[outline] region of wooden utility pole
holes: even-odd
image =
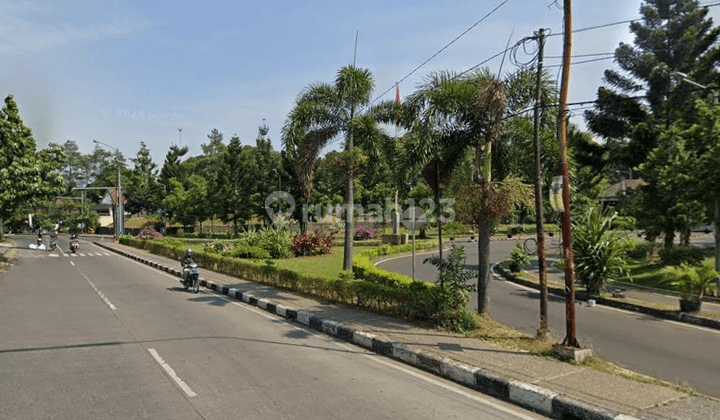
[[[567,158],[568,113],[567,109],[572,49],[572,15],[571,10],[572,0],[564,0],[564,38],[562,74],[559,104],[558,134],[560,153],[560,168],[563,181],[562,188],[562,198],[564,210],[562,214],[562,233],[566,300],[566,335],[562,344],[566,347],[576,348],[580,347],[576,337],[574,277],[574,258],[572,244],[570,195],[570,181]]]
[[[537,337],[544,338],[549,334],[548,313],[547,265],[545,251],[544,226],[544,217],[542,191],[541,153],[540,144],[540,116],[542,104],[541,93],[544,52],[544,30],[540,29],[535,35],[539,45],[538,50],[538,62],[536,88],[536,99],[534,111],[534,137],[535,159],[535,207],[536,213],[537,249],[539,272],[540,296],[540,326],[537,332]]]

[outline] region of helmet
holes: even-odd
[[[192,248],[188,248],[186,251],[186,255],[188,256],[192,256],[193,252]]]

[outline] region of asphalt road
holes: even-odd
[[[576,307],[576,331],[581,345],[592,347],[596,354],[604,359],[638,372],[672,382],[691,386],[702,393],[720,398],[720,331],[707,329],[600,306],[591,308],[579,302]],[[494,276],[489,287],[491,316],[500,322],[523,332],[534,334],[539,326],[539,292],[506,281]],[[549,323],[554,336],[560,341],[565,335],[565,304],[563,298],[551,296],[549,307]],[[511,248],[522,241],[513,239],[508,241],[492,241],[490,261],[497,262],[507,258]],[[378,267],[408,275],[412,273],[411,257],[406,256],[379,263]],[[416,279],[434,282],[437,273],[434,267],[421,262],[432,253],[416,256]],[[467,248],[467,267],[477,269],[477,242],[461,244]],[[471,308],[477,309],[476,294],[471,295]]]
[[[24,246],[35,238],[22,237],[18,246],[19,262],[0,278],[0,419],[121,419],[130,418],[155,419],[442,419],[463,418],[492,419],[538,419],[542,417],[312,331],[293,325],[269,314],[211,293],[191,294],[181,288],[178,279],[83,242],[77,256],[68,255],[67,237],[60,237],[60,249],[53,252],[29,250]]]

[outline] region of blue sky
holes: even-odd
[[[198,2],[155,1],[21,0],[0,2],[0,95],[14,94],[25,123],[32,129],[39,147],[73,138],[84,152],[90,152],[94,138],[117,147],[128,157],[134,156],[143,140],[151,150],[154,159],[160,166],[170,145],[182,141],[195,156],[213,128],[220,130],[227,140],[236,133],[244,144],[253,144],[264,117],[275,149],[281,148],[280,130],[297,96],[308,83],[332,82],[338,69],[352,63],[355,37],[358,31],[357,66],[368,68],[376,78],[375,97],[389,89],[382,99],[394,99],[393,85],[496,7],[502,0],[414,1],[292,1],[232,2],[209,0]],[[503,50],[510,37],[512,43],[542,27],[558,35],[562,30],[562,11],[549,0],[511,0],[399,85],[403,96],[410,94],[429,72],[440,70],[464,71]],[[639,17],[640,0],[574,1],[574,25],[576,29]],[[620,41],[631,42],[627,23],[576,34],[573,54],[612,53]],[[612,59],[572,66],[570,101],[593,100],[605,69],[612,65]],[[561,36],[549,37],[545,54],[550,57],[561,55]],[[486,64],[498,72],[500,58]],[[559,58],[547,58],[546,65],[560,64]],[[582,125],[581,110],[573,121]],[[717,23],[717,7],[710,10]],[[506,60],[503,71],[513,70]],[[559,67],[549,67],[556,74]]]

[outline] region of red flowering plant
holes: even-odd
[[[139,238],[144,239],[153,239],[162,238],[163,236],[161,233],[156,230],[152,228],[143,228],[138,235]]]
[[[354,237],[354,240],[364,240],[371,239],[375,236],[375,231],[371,228],[364,226],[357,226]]]

